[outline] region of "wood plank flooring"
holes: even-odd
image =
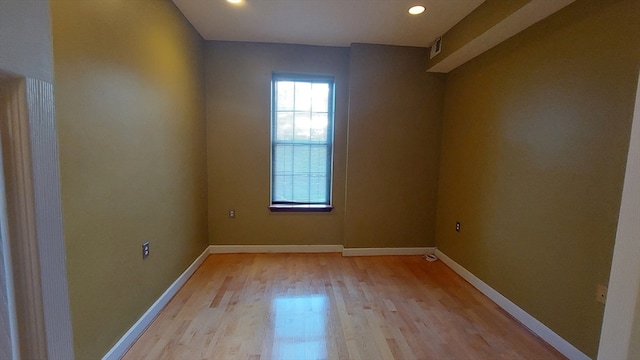
[[[418,256],[343,257],[339,254],[225,254],[210,256],[172,300],[125,356],[124,360],[155,359],[293,360],[322,359],[386,360],[391,359],[565,359],[562,355],[535,336],[441,262],[430,263]]]

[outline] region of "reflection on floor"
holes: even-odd
[[[327,359],[327,354],[325,337],[327,328],[326,309],[327,299],[326,295],[312,295],[308,296],[288,297],[276,297],[273,302],[274,326],[273,359]]]
[[[354,257],[344,258],[339,254],[227,254],[211,255],[189,280],[125,356],[124,360],[156,359],[286,360],[351,359],[372,360],[407,359],[563,359],[561,355],[518,323],[441,262],[428,262],[418,256]]]

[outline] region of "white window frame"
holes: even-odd
[[[334,78],[329,76],[299,75],[274,73],[272,76],[271,89],[271,115],[270,154],[270,211],[286,211],[321,212],[332,211],[333,165],[334,121],[335,115],[335,85]],[[277,105],[277,93],[276,84],[280,81],[315,83],[329,84],[327,138],[325,142],[313,141],[288,140],[284,141],[276,139],[276,122],[278,110]],[[289,144],[295,146],[313,146],[322,145],[327,147],[326,192],[327,196],[326,201],[320,203],[316,202],[292,201],[276,201],[274,190],[275,168],[275,156],[276,146],[285,144]]]

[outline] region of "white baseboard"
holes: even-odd
[[[435,250],[435,255],[458,274],[499,306],[541,338],[571,360],[590,360],[590,358],[582,352],[538,320],[529,314],[485,283],[439,250]]]
[[[103,356],[102,360],[117,360],[123,357],[128,350],[153,321],[167,304],[205,260],[210,253],[208,247],[168,288],[126,333],[121,338],[111,349],[108,353]]]
[[[345,248],[342,252],[343,256],[375,256],[398,255],[424,255],[428,253],[433,253],[436,249],[433,247],[404,247],[402,248]]]
[[[436,247],[416,247],[394,248],[345,248],[341,245],[210,245],[209,250],[211,254],[246,253],[342,253],[344,257],[353,256],[374,256],[397,255],[423,255],[429,253],[434,253]]]
[[[212,254],[247,253],[324,253],[343,252],[343,245],[209,245],[209,252]]]
[[[209,254],[242,253],[340,253],[344,256],[403,255],[422,255],[436,251],[434,247],[404,248],[352,248],[346,249],[341,245],[210,245],[169,287],[156,301],[102,358],[102,360],[119,360],[124,355],[179,290],[204,261]]]

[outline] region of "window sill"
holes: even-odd
[[[300,205],[278,204],[273,204],[268,207],[271,212],[331,212],[334,206],[330,205]]]

